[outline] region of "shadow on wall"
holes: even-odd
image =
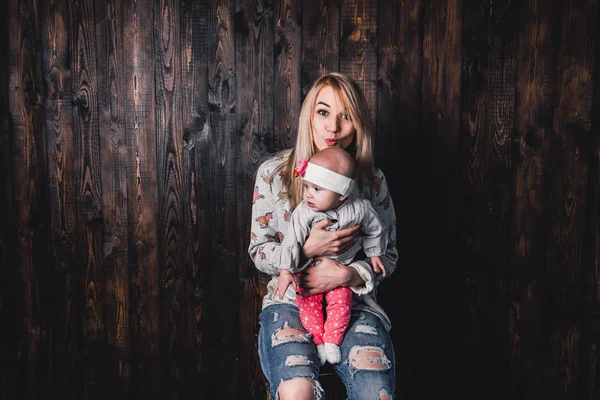
[[[393,326],[391,333],[395,346],[397,365],[397,397],[402,398],[439,398],[439,392],[447,392],[455,384],[456,366],[443,365],[449,360],[454,326],[452,288],[455,255],[456,227],[458,154],[445,146],[435,137],[417,134],[396,137],[391,148],[377,142],[377,163],[386,175],[391,190],[397,217],[397,243],[399,258],[396,271],[390,280],[382,284],[378,294],[379,299],[391,318]]]

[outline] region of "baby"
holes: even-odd
[[[315,153],[308,162],[304,161],[295,169],[296,177],[303,179],[303,201],[296,207],[291,216],[289,228],[282,241],[279,279],[274,294],[283,297],[290,284],[298,291],[293,274],[310,264],[311,260],[299,268],[301,250],[313,225],[324,219],[329,219],[333,224],[327,227],[328,230],[337,230],[360,225],[362,230],[349,249],[340,254],[330,257],[345,265],[350,264],[361,247],[370,259],[375,272],[386,274],[385,267],[379,256],[385,252],[387,240],[384,230],[376,212],[369,201],[360,199],[352,194],[354,187],[355,162],[344,149],[333,147]],[[325,293],[327,320],[324,320],[322,305],[323,294],[308,296],[295,296],[303,325],[312,335],[322,365],[327,361],[334,365],[341,360],[340,345],[349,324],[352,304],[352,291],[347,287],[339,287],[329,292]]]

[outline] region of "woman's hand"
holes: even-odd
[[[306,241],[302,249],[303,255],[308,259],[320,256],[327,256],[336,255],[344,251],[348,248],[360,229],[360,224],[346,229],[335,231],[328,231],[325,228],[333,224],[329,219],[325,219],[316,223],[312,228]]]
[[[293,276],[290,271],[284,270],[280,270],[280,275],[275,289],[273,295],[279,295],[280,299],[283,299],[289,285],[291,284],[296,292],[298,290],[297,285],[295,280]]]
[[[298,290],[300,295],[305,296],[327,292],[341,286],[358,286],[364,284],[364,282],[358,273],[354,268],[340,264],[335,260],[325,257],[318,257],[314,259],[315,264],[307,268],[298,276],[296,276],[298,286],[301,288]]]

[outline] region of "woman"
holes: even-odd
[[[295,148],[278,153],[259,167],[254,193],[249,253],[258,269],[272,276],[260,315],[259,352],[262,368],[270,383],[271,397],[275,399],[321,399],[322,389],[318,381],[320,363],[316,349],[300,320],[291,284],[283,299],[273,294],[277,279],[282,237],[288,226],[291,212],[302,199],[302,181],[294,178],[294,169],[300,160],[307,160],[317,151],[329,147],[340,147],[354,156],[357,166],[357,185],[356,194],[371,201],[387,231],[388,240],[386,253],[381,257],[389,276],[395,269],[397,258],[394,208],[383,173],[373,165],[372,132],[369,111],[363,94],[354,80],[338,73],[332,73],[317,80],[307,95],[300,112],[298,136]],[[384,276],[375,274],[367,259],[357,259],[346,267],[327,257],[342,252],[351,245],[360,227],[356,226],[344,230],[330,231],[325,229],[336,221],[323,220],[313,227],[302,249],[304,258],[315,260],[297,279],[303,296],[327,292],[339,286],[349,286],[354,293],[350,326],[341,345],[342,361],[334,365],[334,369],[346,386],[349,399],[393,398],[395,389],[395,365],[393,347],[389,336],[390,322],[384,311],[375,301],[375,289]]]

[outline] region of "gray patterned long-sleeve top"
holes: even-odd
[[[273,276],[267,287],[268,292],[263,299],[263,309],[273,304],[282,303],[295,304],[295,292],[289,287],[282,300],[272,294],[277,283],[284,233],[288,231],[291,217],[290,202],[287,189],[282,186],[282,173],[272,174],[280,164],[287,162],[289,151],[283,155],[274,156],[262,163],[257,172],[253,198],[250,245],[248,251],[258,270]],[[395,270],[398,257],[396,245],[396,218],[394,208],[384,174],[376,168],[371,193],[370,202],[377,213],[387,234],[387,244],[385,252],[381,257],[389,277]],[[375,302],[376,288],[384,278],[381,274],[375,274],[369,260],[356,260],[348,265],[355,268],[365,283],[360,286],[350,288],[354,292],[353,309],[368,311],[380,317],[388,329],[392,326],[384,310]],[[359,196],[358,190],[353,195]]]

